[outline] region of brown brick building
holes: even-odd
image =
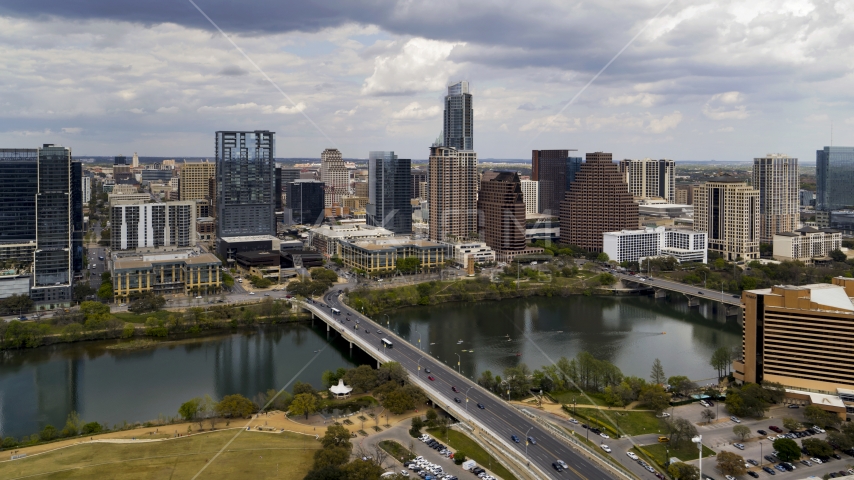
[[[478,188],[477,155],[472,151],[459,151],[454,148],[435,146],[431,148],[429,160],[429,190],[428,197],[429,219],[429,240],[441,242],[464,240],[477,235],[477,204]]]
[[[494,250],[508,250],[512,251],[525,250],[525,206],[522,194],[520,179],[517,172],[495,171],[490,170],[483,173],[481,180],[477,206],[478,212],[478,229],[485,243]]]
[[[638,208],[616,163],[612,163],[612,153],[597,152],[586,154],[586,161],[582,163],[574,181],[561,204],[560,211],[560,242],[564,244],[576,245],[589,251],[601,252],[603,244],[603,232],[638,229]]]

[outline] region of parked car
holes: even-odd
[[[779,427],[772,425],[768,427],[770,428],[769,429],[777,433],[783,433],[782,429],[779,428]]]

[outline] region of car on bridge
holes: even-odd
[[[428,375],[428,379],[431,381],[435,381],[435,376],[434,378],[431,374],[429,377]]]
[[[461,403],[461,401],[458,397],[454,397],[454,401],[457,403]]]
[[[519,437],[514,434],[515,435],[511,435],[511,440],[516,443],[520,443],[520,441]]]
[[[477,407],[482,410],[486,408],[485,407],[483,404],[479,403],[477,403]]]
[[[536,439],[534,437],[530,436],[528,436],[527,439],[530,444],[535,445],[536,445]]]
[[[459,391],[456,386],[452,386],[451,389],[452,387],[452,391],[457,392]]]

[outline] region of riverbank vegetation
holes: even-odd
[[[566,296],[578,294],[608,294],[612,292],[609,288],[616,281],[615,277],[607,273],[601,274],[576,267],[571,259],[565,259],[560,261],[549,263],[544,271],[513,265],[506,267],[502,273],[492,278],[482,275],[467,280],[447,281],[432,281],[419,284],[388,288],[370,288],[363,286],[349,292],[347,301],[351,307],[369,316],[375,316],[387,311],[404,307],[423,305],[434,305],[447,302],[468,302],[536,296]]]
[[[261,324],[273,324],[297,321],[308,317],[304,314],[298,314],[292,311],[290,302],[266,298],[260,302],[243,305],[212,305],[208,307],[190,307],[183,311],[155,310],[156,305],[162,305],[159,301],[151,299],[139,299],[143,304],[130,313],[110,312],[109,305],[92,301],[83,301],[79,307],[57,311],[51,316],[29,321],[0,322],[0,349],[32,348],[50,344],[90,340],[142,337],[163,338],[175,335],[194,335]]]

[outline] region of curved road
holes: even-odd
[[[436,392],[450,405],[458,403],[457,409],[466,410],[476,424],[484,425],[493,435],[499,435],[504,442],[513,446],[524,457],[526,432],[537,441],[527,446],[528,459],[552,479],[612,480],[614,476],[546,432],[540,425],[527,418],[493,394],[483,389],[475,383],[459,375],[450,368],[406,342],[394,337],[394,347],[384,351],[385,355],[401,364],[406,370],[424,380],[430,374],[435,380],[426,382],[434,387]],[[343,284],[326,293],[322,298],[326,305],[341,310],[341,315],[332,317],[352,333],[357,331],[378,348],[382,348],[380,339],[389,337],[386,328],[344,305],[337,299]],[[565,461],[569,469],[559,474],[551,465],[558,459]],[[513,443],[510,435],[516,435],[521,443]],[[357,319],[359,319],[358,330],[354,329]],[[481,403],[485,408],[481,409],[476,406]],[[460,391],[454,392],[451,387],[455,387]]]

